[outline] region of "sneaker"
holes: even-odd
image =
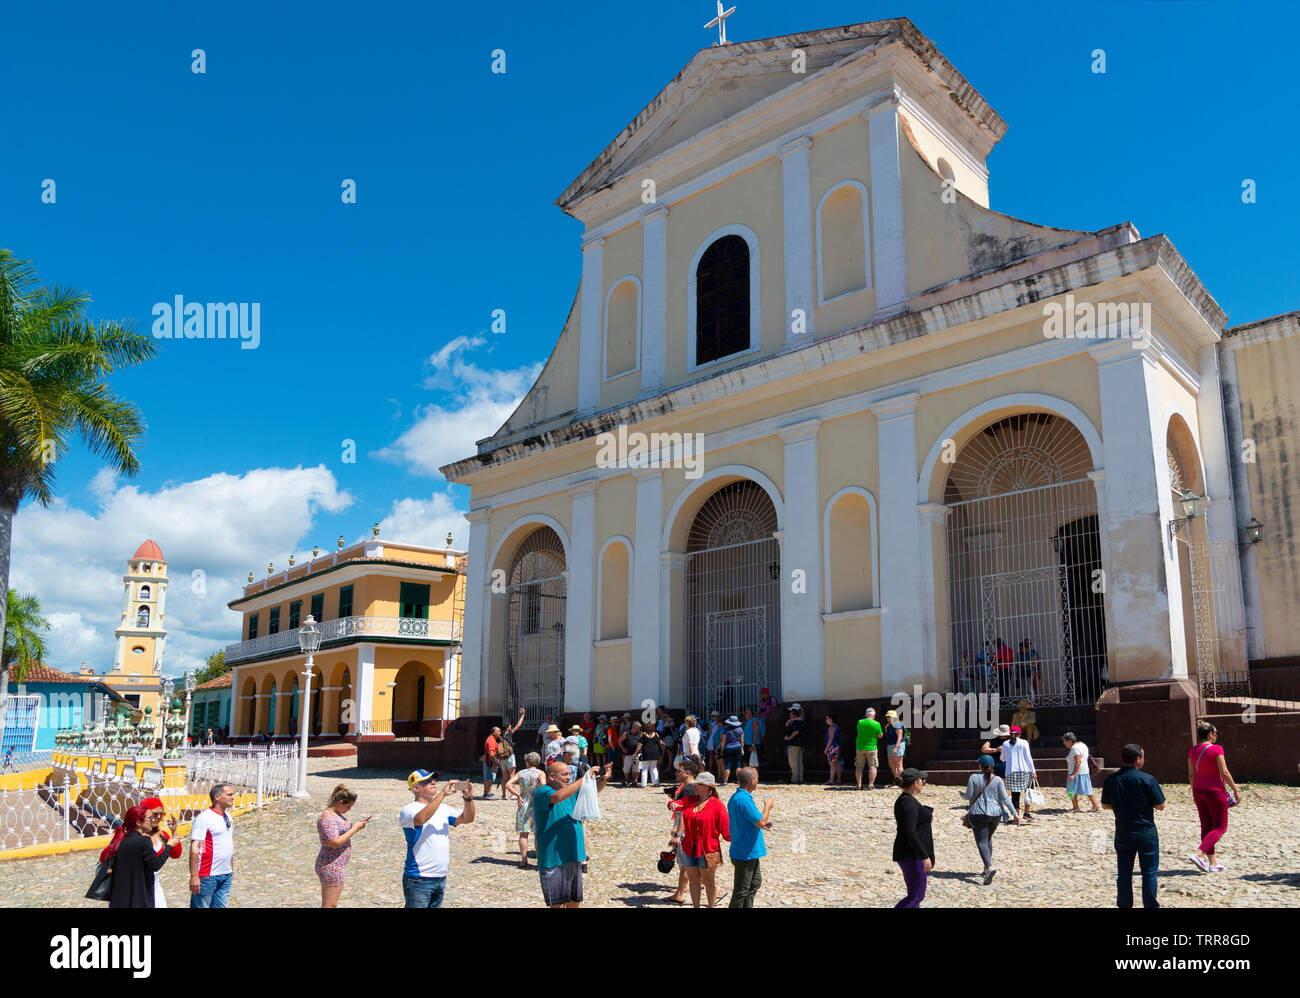
[[[485,794],[482,799],[486,800],[490,800],[495,799],[496,795],[490,792]]]
[[[585,861],[581,863],[581,872],[585,874],[588,872],[588,865]]]
[[[1221,864],[1215,864],[1209,866],[1209,872],[1222,872],[1226,871],[1226,867]]]
[[[1200,869],[1204,872],[1210,872],[1210,868],[1206,860],[1198,854],[1193,853],[1189,857],[1192,862]]]
[[[984,873],[983,885],[988,886],[992,881],[996,873],[996,868],[989,868]]]

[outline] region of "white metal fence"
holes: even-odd
[[[92,773],[79,784],[66,778],[27,789],[0,790],[0,853],[14,849],[109,834],[122,820],[127,811],[146,797],[160,795],[164,773],[159,765],[146,770],[141,779],[130,776],[118,778]],[[298,750],[296,746],[275,746],[258,751],[238,747],[213,747],[186,753],[186,795],[201,798],[193,810],[201,810],[209,790],[218,783],[232,784],[242,794],[252,794],[257,807],[291,794],[296,787]],[[189,813],[173,813],[173,819],[189,820]]]
[[[6,773],[17,773],[39,768],[48,767],[52,764],[52,749],[23,752],[16,752],[11,756],[5,756],[0,771]]]

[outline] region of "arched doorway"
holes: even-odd
[[[336,729],[341,736],[345,736],[350,733],[350,722],[353,716],[352,689],[350,670],[345,666],[342,671],[341,678],[339,684]]]
[[[424,722],[427,715],[427,708],[435,707],[434,676],[431,666],[417,661],[411,661],[404,664],[397,673],[393,690],[393,733],[395,737],[412,737],[424,735]]]
[[[505,714],[512,717],[520,706],[525,709],[525,724],[536,724],[549,715],[559,717],[564,708],[564,656],[566,600],[565,557],[561,539],[551,527],[541,527],[528,535],[521,543],[512,560],[507,589],[508,609],[505,663]]]
[[[758,703],[760,690],[766,686],[780,699],[780,547],[773,534],[778,528],[776,509],[766,491],[754,481],[740,480],[721,486],[702,504],[691,523],[686,548],[684,645],[687,706],[704,713],[716,708],[726,716]]]
[[[267,677],[265,690],[269,695],[267,717],[267,727],[264,733],[271,737],[276,731],[277,702],[278,698],[276,684],[273,678]]]
[[[950,688],[957,691],[997,692],[1003,700],[1027,699],[1038,705],[1093,703],[1108,682],[1104,605],[1105,590],[1095,486],[1086,474],[1094,467],[1088,441],[1070,421],[1052,412],[1026,411],[989,422],[967,439],[952,464],[945,483],[944,502],[950,511],[946,528],[951,655]]]
[[[254,678],[250,676],[245,679],[239,701],[240,709],[243,713],[242,724],[237,726],[232,720],[231,727],[231,734],[243,734],[251,737],[257,734],[255,727],[256,719],[256,684]]]

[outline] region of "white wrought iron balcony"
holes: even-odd
[[[410,640],[436,642],[452,642],[461,640],[460,624],[449,620],[438,620],[361,615],[320,622],[322,648],[332,643],[353,640]],[[276,653],[298,653],[298,628],[275,633],[228,645],[225,652],[225,659],[228,664]]]

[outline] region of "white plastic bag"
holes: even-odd
[[[599,820],[601,816],[598,800],[598,791],[594,774],[583,778],[581,788],[578,792],[572,815],[575,820],[582,821]]]

